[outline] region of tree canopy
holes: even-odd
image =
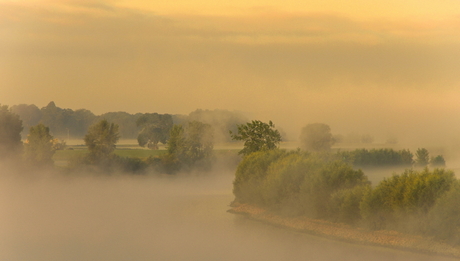
[[[214,142],[230,142],[231,138],[228,134],[229,130],[236,132],[238,124],[243,124],[249,120],[241,113],[233,111],[221,110],[216,109],[214,110],[207,110],[197,109],[189,114],[187,118],[189,122],[197,121],[201,122],[206,123],[212,126],[214,130]]]
[[[166,157],[167,161],[166,165],[174,164],[176,169],[182,167],[187,167],[189,168],[198,164],[203,168],[209,167],[209,159],[211,158],[213,149],[213,128],[208,124],[196,121],[188,122],[185,128],[181,125],[174,125],[171,130],[169,139],[167,145],[168,149],[168,153]]]
[[[427,149],[423,148],[418,148],[415,154],[416,158],[415,162],[417,166],[422,167],[426,167],[429,163],[429,153]]]
[[[260,151],[271,150],[277,148],[281,140],[281,136],[278,130],[275,129],[275,125],[270,120],[268,124],[258,120],[254,120],[245,124],[237,125],[237,135],[230,130],[230,135],[233,140],[244,141],[244,148],[238,154],[248,155],[253,152]]]
[[[25,143],[25,160],[33,166],[52,166],[54,162],[52,158],[56,150],[53,147],[53,136],[49,133],[49,128],[41,124],[37,124],[39,125],[30,127],[29,134]]]
[[[328,125],[321,123],[312,123],[314,124],[309,124],[302,128],[300,136],[300,140],[303,147],[308,150],[315,151],[321,151],[330,150],[332,146],[335,142],[331,133],[331,129]]]
[[[13,113],[9,109],[7,105],[0,105],[0,159],[8,156],[12,156],[16,155],[20,152],[22,148],[21,133],[23,129],[22,121],[17,114]]]
[[[173,125],[173,120],[171,115],[167,114],[149,113],[145,113],[138,118],[136,122],[137,127],[141,127],[142,128],[138,135],[138,144],[142,147],[146,146],[151,149],[158,149],[158,143],[160,142],[166,144],[169,137],[169,133]]]
[[[96,163],[101,160],[108,158],[112,154],[115,149],[115,145],[119,139],[118,124],[110,123],[106,120],[102,120],[94,124],[89,127],[88,132],[84,138],[85,143],[88,148],[89,152],[89,158],[92,163]]]

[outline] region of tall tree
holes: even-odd
[[[302,145],[305,149],[313,151],[321,151],[330,150],[331,147],[335,142],[331,133],[331,129],[328,125],[321,123],[315,123],[313,124],[308,124],[301,130],[300,139]]]
[[[22,121],[17,114],[13,113],[9,109],[7,105],[0,105],[0,159],[11,156],[17,156],[20,152],[22,148],[21,133],[23,129]]]
[[[11,110],[12,112],[17,114],[23,122],[24,128],[24,132],[29,131],[30,127],[33,126],[37,125],[40,121],[42,117],[42,114],[39,108],[35,105],[19,104],[20,105],[15,105],[11,106]],[[23,133],[24,137],[29,133]]]
[[[423,148],[418,148],[415,154],[416,158],[415,162],[417,166],[422,167],[426,167],[429,163],[429,153],[427,149]]]
[[[53,136],[49,133],[49,128],[42,124],[38,124],[38,125],[30,127],[29,134],[25,143],[25,160],[30,164],[34,166],[52,166],[54,162],[52,158],[56,150],[53,147]]]
[[[233,140],[244,141],[244,148],[238,154],[248,155],[253,152],[259,151],[270,150],[277,148],[281,140],[281,136],[278,130],[275,129],[275,125],[270,120],[268,124],[258,120],[254,120],[245,124],[237,125],[237,135],[230,130],[230,135]]]
[[[214,130],[214,142],[230,142],[231,138],[228,134],[229,130],[236,132],[238,124],[243,124],[249,120],[241,113],[233,111],[221,110],[207,110],[197,109],[189,114],[187,118],[189,122],[196,121],[206,123],[212,126]]]
[[[188,148],[188,154],[191,160],[194,162],[210,157],[212,153],[213,147],[213,139],[214,131],[211,125],[197,121],[189,122],[185,130],[186,137]]]
[[[166,157],[169,161],[174,162],[183,166],[191,167],[198,163],[202,163],[201,167],[209,167],[208,161],[212,155],[213,145],[213,128],[208,124],[196,121],[187,123],[185,128],[180,125],[174,125],[171,130],[169,139],[167,144],[168,148],[168,153]]]
[[[88,148],[89,152],[89,159],[91,163],[97,163],[102,160],[110,157],[115,149],[115,146],[119,139],[118,124],[110,123],[106,120],[102,120],[90,126],[88,132],[84,138],[85,143]]]
[[[444,157],[441,155],[437,155],[439,156],[433,157],[431,158],[430,162],[431,166],[436,167],[445,167],[446,165],[446,163]]]
[[[138,127],[142,128],[138,136],[138,144],[142,147],[146,146],[151,149],[158,149],[158,143],[160,142],[166,144],[169,137],[169,133],[173,125],[172,115],[166,114],[150,113],[146,113],[139,117],[136,123]]]
[[[119,125],[120,138],[124,139],[136,139],[139,132],[139,128],[136,123],[138,119],[143,114],[139,113],[135,114],[130,114],[126,112],[120,111],[118,112],[111,112],[105,113],[100,116],[99,115],[100,119],[105,119],[118,125]]]

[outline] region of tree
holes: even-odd
[[[37,125],[40,121],[42,117],[42,114],[39,108],[35,105],[19,104],[20,105],[15,105],[11,106],[11,111],[19,116],[20,118],[23,122],[24,129],[28,131],[29,130],[31,126],[33,126]],[[22,134],[26,135],[29,133],[24,133]]]
[[[196,121],[188,123],[185,128],[181,125],[174,125],[170,132],[170,137],[167,144],[168,148],[168,153],[166,158],[170,162],[184,166],[191,167],[201,162],[202,167],[209,167],[209,160],[212,154],[213,146],[213,128],[208,124]]]
[[[112,155],[115,148],[115,145],[119,139],[118,125],[111,123],[104,119],[93,125],[89,127],[88,132],[84,138],[85,143],[88,148],[89,152],[88,156],[91,163],[97,163],[100,161],[108,158]]]
[[[237,124],[243,124],[249,120],[242,114],[238,112],[232,111],[214,109],[216,110],[207,110],[197,109],[189,114],[187,118],[189,122],[196,121],[202,122],[211,125],[214,130],[214,142],[230,142],[231,138],[228,134],[229,130],[237,131]]]
[[[426,167],[429,163],[429,153],[427,149],[423,148],[419,148],[419,150],[418,148],[415,154],[416,158],[416,160],[415,161],[417,166],[424,167]]]
[[[29,134],[25,143],[25,158],[27,162],[34,166],[52,166],[54,162],[52,158],[56,150],[53,147],[53,137],[54,136],[50,135],[49,128],[42,124],[38,124],[38,125],[30,127]]]
[[[305,149],[315,151],[321,151],[330,150],[332,146],[335,142],[331,133],[331,129],[328,125],[321,123],[316,123],[312,124],[308,124],[301,130],[300,139],[302,145]]]
[[[171,115],[167,114],[162,115],[157,113],[146,113],[139,117],[136,123],[137,126],[142,128],[138,136],[138,144],[142,147],[146,146],[151,149],[158,149],[158,143],[160,142],[164,144],[166,143],[169,137],[169,132],[173,125],[173,121]]]
[[[22,148],[21,133],[23,129],[22,121],[17,114],[13,113],[9,109],[7,105],[0,105],[0,159],[10,156],[17,156],[20,152]]]
[[[188,156],[192,162],[196,162],[210,157],[212,153],[213,147],[213,137],[214,131],[211,125],[197,121],[189,122],[185,130],[187,146],[188,146]]]
[[[431,166],[436,167],[445,167],[446,164],[445,161],[444,157],[441,155],[437,155],[439,156],[433,157],[431,158],[430,162]]]
[[[244,148],[238,153],[245,155],[245,156],[257,151],[262,151],[276,149],[281,140],[281,136],[278,130],[275,129],[275,125],[270,120],[268,124],[258,120],[254,120],[245,124],[237,125],[237,134],[234,134],[231,130],[230,132],[231,138],[234,140],[244,141]]]
[[[130,114],[126,112],[121,111],[117,112],[111,112],[105,113],[99,116],[99,119],[105,119],[118,125],[119,125],[119,131],[121,138],[126,139],[136,139],[139,133],[139,129],[136,123],[139,118],[143,115],[142,113]]]

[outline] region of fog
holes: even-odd
[[[384,1],[344,3],[336,0],[316,1],[235,1],[231,4],[218,1],[144,1],[30,0],[18,1],[0,0],[0,105],[34,104],[41,108],[53,100],[62,108],[87,109],[97,114],[109,112],[188,114],[197,109],[243,111],[249,120],[273,121],[286,135],[291,143],[284,146],[295,149],[301,128],[310,123],[321,122],[329,125],[333,134],[369,134],[375,138],[375,144],[382,145],[389,136],[398,139],[395,149],[427,148],[432,156],[443,154],[449,168],[460,169],[460,102],[460,39],[458,1],[429,2],[411,1]],[[373,247],[358,246],[283,230],[226,213],[232,199],[233,171],[222,171],[207,175],[167,177],[130,177],[122,176],[96,177],[85,174],[70,177],[45,173],[14,172],[0,167],[0,260],[337,260],[448,260],[442,258]],[[372,170],[370,178],[375,183],[383,177],[391,175],[390,171]]]
[[[83,175],[73,177],[43,173],[37,176],[33,173],[23,174],[8,172],[0,177],[0,249],[0,259],[9,261],[24,260],[191,260],[403,260],[451,260],[447,258],[413,253],[377,247],[355,245],[277,228],[226,212],[233,198],[231,191],[233,172],[217,172],[210,175],[153,177],[113,176],[100,177]]]
[[[438,145],[456,147],[460,146],[459,97],[460,39],[458,3],[452,0],[440,2],[404,2],[373,1],[372,5],[360,1],[346,4],[333,0],[324,1],[260,3],[241,1],[228,6],[218,1],[168,4],[103,0],[95,4],[85,0],[63,1],[32,0],[26,1],[0,1],[0,49],[1,103],[10,105],[26,103],[43,107],[52,100],[65,108],[77,109],[84,108],[98,114],[112,111],[187,114],[197,109],[217,109],[245,111],[250,119],[271,120],[285,131],[290,139],[297,139],[301,128],[309,123],[322,122],[330,125],[333,133],[346,135],[351,132],[372,134],[380,142],[390,136],[396,136],[400,143],[416,146]]]

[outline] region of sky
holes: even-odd
[[[0,0],[0,104],[34,104],[41,108],[53,100],[61,108],[88,109],[97,114],[114,111],[186,114],[197,109],[219,109],[243,111],[252,119],[271,120],[290,135],[296,136],[302,127],[309,123],[320,122],[330,125],[333,133],[367,133],[382,139],[394,135],[408,141],[429,141],[433,143],[460,144],[460,58],[460,0],[422,1],[409,0],[339,1],[249,0],[223,1],[214,0],[178,1],[103,0],[99,1],[69,0],[32,0],[10,1]]]

